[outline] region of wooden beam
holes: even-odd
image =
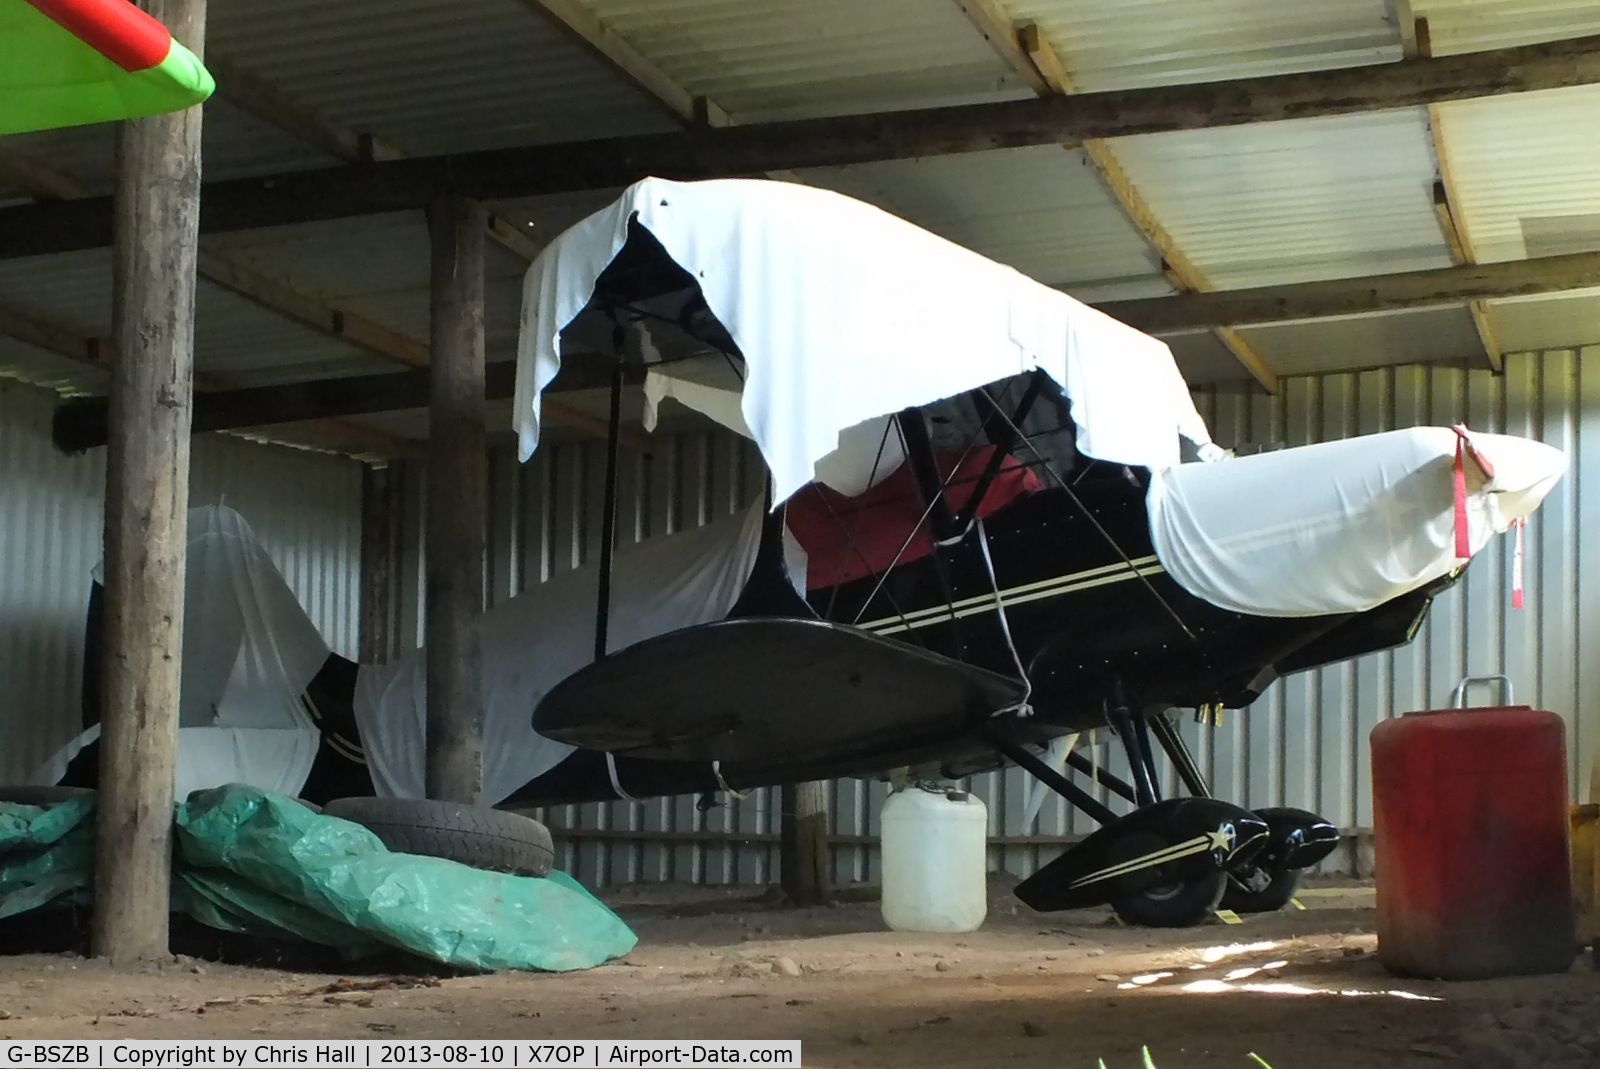
[[[113,329],[122,358],[113,367],[105,517],[105,660],[91,944],[94,955],[122,963],[167,958],[171,837],[181,680],[195,290],[200,184],[201,108],[126,122],[118,130],[116,243],[113,258]],[[146,0],[146,9],[198,55],[203,52],[206,0]]]
[[[1109,140],[1090,139],[1081,146],[1102,183],[1132,225],[1137,228],[1161,258],[1169,278],[1181,292],[1209,291],[1210,283],[1160,223],[1119,162]],[[1076,91],[1070,74],[1036,24],[1029,23],[1019,27],[1013,37],[1023,52],[1020,60],[1012,59],[1041,75],[1044,93],[1066,95]],[[1241,335],[1231,327],[1215,327],[1212,335],[1231,353],[1249,375],[1269,394],[1279,393],[1279,378]],[[1010,52],[1001,51],[1010,60]]]
[[[1416,30],[1416,21],[1410,0],[1388,0],[1387,11],[1390,20],[1394,23],[1397,34],[1400,40],[1403,56],[1408,59],[1417,58],[1419,54]]]
[[[1453,263],[1460,265],[1474,263],[1476,259],[1474,246],[1456,207],[1459,203],[1444,131],[1444,118],[1437,106],[1429,106],[1428,111],[1429,132],[1441,179],[1433,187],[1433,207]],[[1504,356],[1492,330],[1487,302],[1473,299],[1467,306],[1489,367],[1497,375],[1504,369]]]
[[[478,805],[483,793],[483,701],[478,621],[483,612],[487,509],[487,446],[483,410],[485,384],[483,247],[485,224],[480,207],[459,198],[444,198],[429,207],[428,217],[432,254],[431,289],[432,373],[426,503],[426,609],[425,632],[427,689],[425,787],[426,797]]]
[[[1487,303],[1476,300],[1468,303],[1468,310],[1491,370],[1496,374],[1504,373],[1504,354],[1495,336],[1489,319]]]
[[[611,66],[651,100],[661,106],[674,118],[687,125],[719,127],[728,125],[728,116],[724,110],[702,96],[697,98],[615,31],[579,0],[521,0],[524,5],[554,25]]]
[[[447,191],[485,201],[620,187],[649,175],[684,180],[1049,144],[1076,144],[1088,139],[1354,113],[1600,82],[1600,36],[1474,54],[1183,86],[1171,86],[678,132],[400,160],[207,183],[202,230],[217,232],[418,209]],[[110,200],[89,199],[0,209],[0,257],[16,257],[106,246],[110,236]]]
[[[1383,275],[1100,303],[1096,307],[1133,326],[1151,333],[1165,333],[1224,325],[1261,324],[1461,303],[1472,300],[1527,296],[1600,286],[1600,251],[1486,264],[1474,264]]]
[[[86,196],[89,191],[73,177],[54,167],[22,154],[11,151],[0,151],[0,186],[10,186],[41,199],[71,199]]]
[[[351,129],[317,110],[304,105],[287,94],[275,84],[229,59],[213,55],[205,63],[216,79],[218,94],[242,110],[335,158],[351,163],[403,158],[409,154],[380,137]]]

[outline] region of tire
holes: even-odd
[[[1141,890],[1122,894],[1111,903],[1117,915],[1130,924],[1161,928],[1186,928],[1200,923],[1213,914],[1222,898],[1228,883],[1227,874],[1219,871],[1187,882],[1152,885]]]
[[[1227,880],[1227,888],[1221,900],[1221,907],[1241,914],[1274,912],[1284,907],[1295,894],[1305,869],[1284,869],[1275,873],[1266,887],[1259,891],[1249,891],[1232,879]]]
[[[43,807],[58,804],[85,795],[91,795],[96,792],[88,788],[61,786],[0,786],[0,802]]]
[[[1109,900],[1118,916],[1128,923],[1149,927],[1168,928],[1190,927],[1203,921],[1215,911],[1227,885],[1227,874],[1222,871],[1209,871],[1197,876],[1187,875],[1184,865],[1163,864],[1121,877]],[[1164,830],[1147,829],[1124,834],[1111,849],[1108,859],[1111,863],[1126,862],[1149,855],[1174,845]]]
[[[539,822],[521,815],[493,809],[432,800],[365,797],[336,799],[323,805],[324,814],[348,820],[370,829],[391,851],[443,858],[481,869],[542,878],[553,869],[554,853],[550,832]]]

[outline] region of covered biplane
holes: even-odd
[[[486,802],[521,805],[707,792],[851,775],[951,779],[1016,762],[1102,827],[1019,886],[1019,897],[1041,911],[1108,903],[1133,922],[1187,926],[1218,906],[1264,911],[1287,901],[1301,872],[1333,850],[1338,830],[1312,813],[1291,809],[1248,810],[1212,796],[1174,721],[1175,708],[1246,707],[1277,677],[1408,642],[1436,596],[1490,539],[1528,517],[1566,468],[1563,454],[1538,442],[1453,428],[1418,428],[1236,458],[1213,444],[1166,346],[1050,288],[863,203],[803,185],[737,180],[682,184],[648,179],[557,239],[528,271],[515,408],[524,460],[538,447],[540,396],[566,361],[605,361],[611,370],[611,436],[600,556],[587,567],[562,574],[487,612],[481,622]],[[741,517],[614,550],[621,392],[642,371],[648,424],[661,404],[682,404],[755,441],[769,470],[767,494]],[[313,800],[362,792],[423,796],[425,658],[416,650],[390,665],[358,667],[333,656],[306,688],[325,742],[301,794]],[[1128,757],[1126,780],[1090,763],[1062,742],[1099,727],[1112,730]],[[1156,752],[1164,753],[1185,793],[1164,799]],[[1119,815],[1073,776],[1095,780],[1132,807]]]
[[[517,794],[655,793],[925,768],[949,778],[1014,760],[1103,826],[1019,887],[1021,899],[1044,910],[1109,902],[1132,921],[1179,926],[1200,920],[1226,892],[1239,909],[1275,908],[1287,900],[1300,871],[1332,851],[1338,832],[1313,814],[1284,808],[1254,813],[1213,797],[1170,716],[1174,707],[1246,707],[1278,676],[1401,644],[1414,634],[1432,599],[1493,534],[1522,522],[1565,471],[1563,454],[1536,441],[1428,427],[1234,459],[1213,444],[1166,345],[1031,279],[869,206],[830,192],[775,181],[645,182],[555,240],[527,274],[516,408],[523,459],[538,446],[540,394],[566,359],[610,359],[614,427],[624,367],[643,368],[648,412],[669,397],[754,440],[770,470],[765,519],[747,521],[737,584],[699,601],[664,571],[651,595],[679,614],[664,628],[615,599],[613,434],[601,558],[595,569],[592,661],[575,665],[533,703],[532,730],[580,749]],[[1137,807],[1120,817],[1041,756],[1052,738],[1109,726],[1125,748],[1131,783],[1071,760]],[[1164,750],[1188,796],[1162,799],[1154,749]]]

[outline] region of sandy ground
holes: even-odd
[[[1322,886],[1301,897],[1307,908],[1176,932],[1124,928],[1105,912],[1035,915],[997,886],[985,928],[967,936],[933,936],[885,932],[874,903],[860,901],[814,910],[783,910],[745,892],[646,887],[624,889],[609,898],[641,937],[628,959],[577,975],[505,974],[432,978],[290,972],[183,959],[126,973],[69,955],[0,958],[0,1038],[590,1038],[799,1038],[807,1067],[920,1067],[1008,1065],[1092,1069],[1101,1056],[1112,1069],[1139,1065],[1139,1047],[1148,1045],[1160,1069],[1253,1066],[1252,1051],[1278,1069],[1471,1066],[1482,1067],[1600,1067],[1600,978],[1586,956],[1566,975],[1453,984],[1393,979],[1377,963],[1371,888]]]

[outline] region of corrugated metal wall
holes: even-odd
[[[1306,443],[1419,424],[1453,424],[1535,437],[1564,448],[1574,466],[1527,528],[1527,610],[1509,610],[1510,546],[1496,544],[1479,557],[1462,583],[1438,601],[1416,642],[1403,649],[1279,681],[1250,711],[1228,714],[1222,728],[1203,730],[1186,716],[1183,729],[1221,796],[1255,806],[1286,804],[1313,809],[1352,832],[1372,826],[1367,734],[1378,720],[1411,709],[1443,705],[1462,674],[1509,674],[1519,697],[1567,717],[1573,776],[1600,739],[1600,656],[1582,657],[1600,623],[1600,538],[1582,534],[1600,530],[1600,485],[1590,486],[1600,471],[1600,372],[1583,377],[1578,352],[1510,356],[1505,376],[1451,368],[1408,367],[1286,380],[1282,396],[1207,391],[1198,400],[1216,438],[1224,444]],[[776,791],[758,791],[703,814],[687,799],[565,807],[544,814],[553,827],[577,832],[561,837],[564,867],[592,886],[634,880],[759,883],[776,876]],[[497,601],[589,558],[598,540],[604,453],[598,444],[551,448],[524,468],[507,449],[493,454],[490,597]],[[621,530],[632,541],[698,524],[736,510],[761,490],[763,469],[750,445],[720,434],[669,439],[652,458],[624,454]],[[1062,839],[1093,828],[1049,794],[1033,826],[1022,823],[1032,778],[1013,770],[974,778],[970,785],[989,805],[993,864],[1021,876],[1057,854]],[[835,880],[875,881],[877,817],[884,785],[842,780],[832,788]],[[1103,738],[1083,744],[1112,770],[1126,772],[1118,749]],[[414,637],[420,617],[413,574],[407,628]],[[1357,867],[1354,841],[1329,867]]]
[[[104,451],[68,458],[51,445],[49,430],[54,393],[0,379],[0,780],[17,781],[77,732],[80,721],[80,680],[84,618],[92,570],[102,557]],[[360,465],[353,461],[219,436],[205,436],[194,441],[190,499],[196,504],[225,503],[238,510],[260,534],[271,555],[332,646],[343,655],[355,656],[359,545]]]

